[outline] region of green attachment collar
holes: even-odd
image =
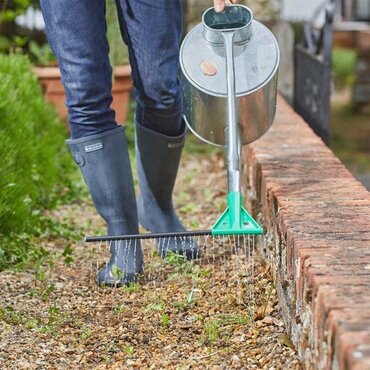
[[[263,234],[263,230],[248,212],[247,212],[242,205],[242,197],[240,192],[230,192],[227,197],[228,207],[214,225],[212,229],[212,235],[232,235],[253,234],[251,235]]]

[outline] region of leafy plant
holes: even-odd
[[[45,334],[55,334],[57,327],[62,323],[63,319],[60,309],[56,304],[54,304],[48,308],[48,314],[46,323],[45,323],[38,328],[39,332]]]
[[[36,65],[42,65],[44,66],[55,65],[57,64],[56,59],[48,43],[41,45],[40,45],[35,41],[31,40],[28,45],[28,48],[31,59]]]
[[[182,267],[187,264],[187,261],[186,256],[185,256],[171,251],[166,254],[165,259],[169,264],[174,265],[178,267]]]
[[[53,108],[45,103],[41,89],[27,58],[20,55],[0,55],[0,137],[1,144],[0,151],[0,269],[27,260],[34,250],[36,255],[39,248],[33,236],[46,230],[43,225],[46,221],[42,217],[43,209],[53,207],[63,195],[70,192],[74,187],[73,183],[76,170],[64,143],[67,133],[64,126],[59,120]]]

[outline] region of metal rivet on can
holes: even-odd
[[[205,76],[213,76],[217,74],[217,68],[212,62],[205,60],[200,63],[200,68]]]

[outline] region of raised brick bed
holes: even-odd
[[[245,172],[248,184],[247,193],[251,207],[259,212],[254,216],[265,226],[267,232],[259,246],[261,253],[272,263],[275,282],[279,293],[281,306],[290,335],[298,348],[299,355],[306,368],[329,369],[370,369],[370,194],[350,173],[301,118],[288,105],[283,99],[279,98],[277,115],[274,125],[265,136],[244,149]]]

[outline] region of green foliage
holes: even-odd
[[[36,42],[32,40],[31,40],[28,45],[30,57],[33,63],[37,65],[47,66],[48,65],[56,65],[56,59],[49,45],[49,44],[40,45]]]
[[[33,243],[33,235],[41,234],[47,220],[42,214],[43,209],[53,206],[62,198],[68,196],[72,187],[72,176],[76,171],[64,144],[67,133],[64,124],[59,121],[55,112],[51,106],[45,103],[41,89],[27,58],[20,55],[0,55],[0,159],[0,269],[26,259]]]
[[[37,5],[38,1],[34,0],[2,0],[0,3],[0,33],[1,35],[4,27],[8,27],[10,23],[15,27],[11,36],[0,35],[0,52],[7,52],[18,50],[22,50],[25,48],[28,41],[28,37],[18,34],[18,28],[14,26],[15,18],[20,15],[25,13],[28,7]]]
[[[204,332],[205,336],[203,337],[203,341],[206,342],[212,343],[216,342],[219,338],[220,337],[219,324],[217,320],[211,320],[205,324],[204,328]]]
[[[157,312],[164,311],[165,307],[166,307],[165,302],[164,300],[161,300],[158,302],[148,304],[144,310],[145,313],[153,312]]]
[[[81,338],[83,341],[87,341],[91,336],[92,334],[92,330],[87,326],[83,326],[81,329]]]
[[[134,354],[135,350],[135,348],[134,347],[130,345],[126,345],[124,348],[124,350],[128,358],[132,358]]]
[[[31,0],[13,0],[10,2],[9,0],[5,0],[1,2],[0,11],[0,24],[2,23],[6,23],[13,22],[15,18],[19,15],[23,14],[29,6],[35,3],[35,1]]]
[[[347,86],[352,86],[354,82],[355,74],[355,66],[357,55],[355,50],[335,48],[332,55],[332,65],[336,86],[339,88],[343,88]]]
[[[169,315],[164,313],[165,314],[162,314],[160,318],[162,327],[164,327],[164,328],[169,326],[170,324],[170,317]]]
[[[131,282],[127,285],[122,286],[122,290],[123,290],[128,293],[136,293],[140,291],[141,290],[141,286],[139,282]]]
[[[174,307],[175,307],[181,311],[186,311],[186,310],[194,307],[197,303],[194,290],[190,290],[185,296],[184,300],[179,302],[174,302]]]
[[[109,44],[110,50],[109,54],[110,62],[113,67],[119,65],[127,64],[129,62],[128,57],[128,48],[124,43],[121,36],[116,5],[115,0],[106,0],[106,12],[107,32],[107,36]]]

